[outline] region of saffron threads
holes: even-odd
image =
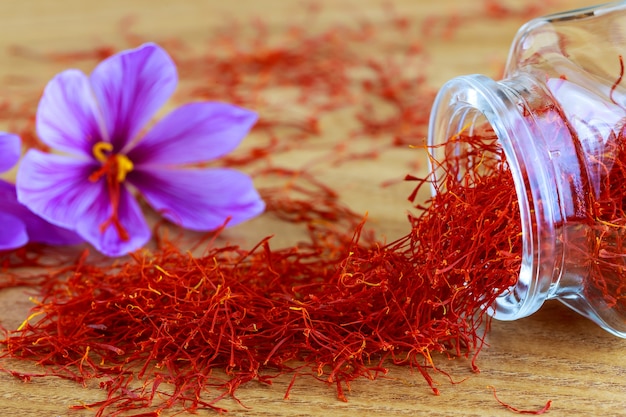
[[[585,219],[576,219],[578,224],[583,224],[587,232],[581,235],[573,251],[580,256],[579,265],[589,270],[589,278],[585,280],[585,296],[594,303],[598,301],[598,308],[615,311],[609,319],[620,323],[620,317],[626,316],[626,281],[623,276],[626,264],[623,258],[626,251],[626,201],[624,197],[626,193],[626,132],[623,127],[617,135],[611,135],[606,143],[605,160],[597,162],[602,173],[600,193],[589,200],[590,208]]]
[[[522,414],[541,415],[545,413],[550,409],[551,405],[551,401],[547,401],[544,407],[538,410],[522,410],[518,408],[514,407],[509,404],[504,402],[498,397],[496,392],[496,388],[492,386],[488,386],[492,391],[495,399],[503,406],[509,410],[515,413]]]
[[[520,233],[512,181],[503,158],[477,155],[492,171],[472,172],[462,182],[451,176],[445,182],[446,191],[433,197],[426,210],[411,218],[411,233],[385,246],[365,229],[366,223],[340,207],[328,190],[310,194],[308,203],[336,209],[348,227],[329,218],[326,211],[311,211],[305,221],[310,230],[309,240],[291,248],[273,249],[268,237],[249,250],[210,241],[204,254],[195,257],[166,242],[158,251],[134,253],[130,261],[112,268],[79,260],[73,270],[48,282],[30,316],[17,331],[7,333],[5,356],[35,360],[44,366],[45,373],[81,382],[95,378],[101,380],[108,399],[84,407],[98,409],[97,416],[142,407],[166,408],[175,404],[193,412],[197,407],[219,408],[215,402],[224,395],[234,396],[238,386],[251,380],[268,383],[279,374],[292,373],[295,379],[308,375],[337,387],[338,398],[346,400],[344,390],[354,378],[364,377],[372,379],[387,372],[386,362],[414,367],[423,375],[435,394],[439,392],[428,369],[436,370],[432,354],[441,353],[453,356],[474,356],[483,344],[483,326],[488,319],[481,308],[514,282],[519,271]],[[304,197],[294,204],[268,204],[269,210],[283,218],[303,210]]]

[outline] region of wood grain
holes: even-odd
[[[626,341],[613,337],[592,323],[556,302],[549,302],[536,315],[513,322],[494,322],[485,347],[477,360],[481,373],[472,373],[470,360],[435,358],[438,365],[460,383],[452,384],[444,374],[434,375],[442,395],[434,396],[418,372],[391,366],[388,376],[374,381],[360,380],[352,383],[347,402],[337,401],[334,389],[305,378],[297,381],[288,400],[283,399],[290,377],[278,378],[271,387],[253,383],[241,388],[238,394],[242,404],[229,399],[219,403],[234,416],[501,416],[512,414],[495,401],[489,386],[495,386],[502,400],[521,408],[538,409],[552,399],[551,416],[626,415]],[[123,44],[118,22],[131,15],[136,18],[135,31],[148,39],[158,40],[175,37],[200,44],[210,29],[224,23],[227,16],[245,19],[260,17],[277,30],[301,16],[304,3],[284,0],[244,0],[225,2],[218,0],[155,1],[143,0],[111,0],[104,2],[77,0],[3,0],[0,6],[0,94],[9,100],[46,81],[68,65],[44,62],[34,57],[17,56],[9,52],[11,47],[21,45],[36,53],[90,48],[100,43]],[[431,42],[427,45],[429,60],[424,66],[406,71],[424,71],[433,89],[456,75],[475,73],[497,76],[506,57],[512,37],[523,21],[518,18],[480,19],[483,2],[448,0],[429,2],[410,0],[388,0],[402,16],[421,21],[430,16],[480,17],[463,25],[451,38]],[[367,212],[382,235],[391,239],[405,232],[406,196],[411,187],[377,187],[383,181],[401,178],[422,154],[408,150],[396,150],[383,153],[376,161],[361,161],[339,167],[326,167],[318,171],[321,177],[344,190],[342,197],[356,211]],[[0,415],[5,416],[90,416],[90,412],[69,412],[69,406],[104,398],[97,385],[84,387],[62,380],[46,378],[24,383],[0,373]],[[382,16],[381,2],[374,0],[323,0],[319,17],[311,26],[340,22],[349,24],[359,16],[366,16],[374,22]],[[323,136],[314,148],[290,155],[287,162],[296,165],[306,163],[315,152],[323,154],[324,145],[338,142],[347,129],[348,117],[338,114],[323,122]],[[5,326],[17,326],[27,315],[29,301],[23,289],[12,289],[0,292],[0,319]],[[232,239],[245,241],[276,232],[278,242],[287,243],[298,237],[264,217],[230,231]],[[589,4],[582,1],[563,1],[544,10],[555,11]],[[508,1],[507,6],[524,7],[523,1]],[[373,53],[385,53],[372,45]],[[27,366],[3,362],[3,366]]]

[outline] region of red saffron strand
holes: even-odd
[[[550,409],[551,405],[550,399],[541,409],[537,410],[524,410],[514,407],[509,404],[504,402],[498,397],[496,392],[496,388],[492,386],[488,386],[487,388],[491,389],[493,393],[494,398],[503,406],[509,410],[515,413],[520,414],[541,415],[545,413]]]
[[[621,83],[624,75],[624,63],[623,56],[619,54],[619,58],[620,68],[619,75],[618,77],[611,87],[609,95],[610,100],[615,104],[619,106],[624,107],[624,105],[616,102],[614,98],[614,93],[617,88]]]

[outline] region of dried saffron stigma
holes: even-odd
[[[336,385],[339,398],[346,400],[343,388],[353,380],[386,373],[386,362],[416,367],[438,394],[428,369],[435,367],[432,355],[438,352],[469,356],[482,346],[481,326],[487,318],[478,306],[491,304],[499,292],[511,285],[519,271],[519,222],[514,219],[516,210],[511,175],[498,159],[484,162],[493,166],[494,172],[463,184],[450,177],[449,190],[434,197],[428,209],[411,220],[411,232],[401,239],[382,246],[354,213],[341,207],[333,194],[313,193],[307,198],[339,215],[329,227],[323,210],[306,220],[310,228],[310,240],[297,246],[274,250],[266,238],[249,251],[237,246],[209,245],[202,256],[193,256],[166,242],[157,253],[135,253],[130,261],[113,270],[80,260],[63,280],[55,281],[19,330],[5,338],[6,350],[14,357],[44,357],[46,373],[79,381],[85,378],[109,378],[107,400],[83,406],[97,409],[100,416],[111,410],[151,405],[161,409],[175,402],[191,411],[198,407],[219,408],[212,400],[251,380],[268,383],[278,375],[297,372],[298,378],[311,377]],[[305,201],[300,198],[267,209],[283,218],[298,210]],[[468,222],[477,225],[475,238],[493,237],[489,245],[478,239],[466,246]],[[445,232],[449,239],[438,239],[431,231]],[[132,385],[136,377],[142,381],[139,386]],[[226,376],[213,371],[226,369]],[[485,205],[497,210],[484,212]]]

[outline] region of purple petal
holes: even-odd
[[[10,214],[18,218],[25,225],[29,241],[57,245],[70,245],[77,244],[83,241],[76,233],[60,227],[51,224],[36,215],[18,201],[15,187],[14,185],[0,180],[0,213]]]
[[[21,143],[20,139],[17,135],[0,132],[0,172],[8,171],[10,169],[18,162],[21,154]]]
[[[2,228],[0,228],[0,250],[8,250],[18,248],[25,245],[28,241],[28,236],[26,231],[26,227],[22,221],[19,218],[7,213],[0,212],[0,224],[2,224]]]
[[[161,212],[163,216],[175,223],[192,230],[213,230],[221,226],[230,217],[229,226],[249,219],[263,212],[265,206],[259,195],[253,186],[251,178],[242,173],[228,169],[139,169],[132,172],[128,178],[139,190],[154,209]]]
[[[175,64],[164,50],[155,44],[145,44],[139,48],[119,53],[108,58],[99,64],[91,75],[91,84],[102,110],[105,125],[115,152],[123,152],[125,146],[129,144],[157,111],[165,103],[175,90],[177,82],[177,73]]]
[[[29,150],[24,157],[18,171],[16,184],[18,200],[36,214],[48,221],[56,225],[73,230],[78,219],[85,215],[93,204],[105,191],[103,184],[89,181],[88,176],[99,166],[94,162],[88,162],[65,156],[45,153],[35,150]]]
[[[257,116],[254,112],[228,104],[203,102],[205,103],[191,103],[180,107],[172,112],[154,126],[146,135],[128,154],[136,166],[144,164],[149,165],[168,164],[168,165],[196,163],[215,159],[230,152],[236,148],[257,120]]]
[[[24,157],[17,176],[17,188],[18,200],[35,213],[54,224],[73,230],[103,253],[113,256],[124,254],[143,245],[150,238],[150,231],[142,215],[141,210],[128,191],[122,186],[120,190],[120,205],[118,209],[118,217],[123,227],[129,235],[129,239],[125,242],[114,227],[109,227],[102,233],[101,227],[111,216],[111,205],[104,177],[94,183],[87,178],[99,166],[94,163],[88,163],[64,156],[44,153],[36,150],[30,150]]]
[[[139,205],[127,189],[122,187],[120,197],[120,204],[118,210],[118,217],[121,224],[128,235],[128,240],[123,240],[115,227],[111,225],[102,232],[100,226],[110,218],[111,208],[109,200],[102,197],[96,200],[89,210],[77,221],[76,228],[77,232],[103,254],[110,256],[120,256],[140,248],[150,239],[151,233]]]
[[[56,226],[47,222],[26,209],[21,218],[26,226],[29,240],[31,242],[35,242],[53,245],[75,245],[85,241],[78,234],[70,230]]]
[[[98,142],[106,139],[102,132],[98,106],[93,95],[87,76],[78,70],[67,70],[57,75],[47,84],[39,104],[36,122],[38,135],[43,142],[53,148],[73,154],[81,154],[91,158],[93,145]]]

